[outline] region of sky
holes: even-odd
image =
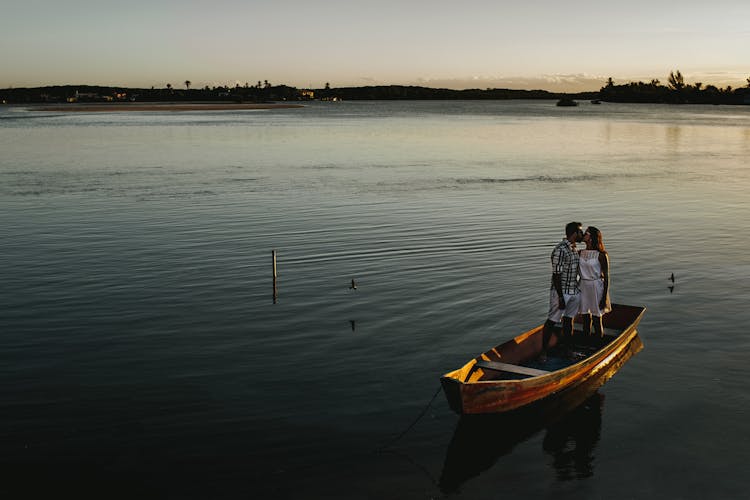
[[[745,86],[750,75],[750,1],[746,0],[662,0],[607,2],[588,0],[530,0],[507,2],[500,0],[210,0],[9,0],[0,7],[0,88],[90,84],[130,87],[181,87],[189,79],[194,87],[255,83],[260,80],[302,88],[378,85],[419,85],[441,88],[511,88],[574,92],[599,89],[610,76],[617,83],[658,79],[665,84],[670,71],[680,70],[687,83]]]

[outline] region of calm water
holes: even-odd
[[[0,108],[0,305],[0,462],[5,476],[0,491],[33,497],[44,493],[151,498],[706,498],[745,498],[748,448],[750,325],[750,224],[748,220],[750,108],[602,104],[557,109],[552,102],[315,102],[302,109],[192,113],[58,114]],[[645,346],[587,405],[552,425],[532,426],[517,422],[466,423],[450,411],[439,389],[438,377],[486,349],[545,320],[550,252],[571,219],[600,227],[612,259],[612,301],[649,307],[639,330]],[[278,250],[278,301],[273,301],[271,250]]]

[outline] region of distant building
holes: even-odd
[[[312,90],[307,90],[301,89],[299,92],[302,99],[313,99],[315,98],[314,91]]]
[[[105,102],[120,101],[128,100],[128,96],[126,92],[115,91],[110,95],[100,95],[99,93],[87,92],[82,92],[76,91],[73,97],[67,97],[66,101],[71,103],[80,102],[105,101]]]
[[[76,90],[74,96],[67,98],[67,102],[73,103],[81,101],[92,101],[101,100],[101,96],[97,93],[90,93],[80,92]]]

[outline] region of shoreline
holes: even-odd
[[[188,104],[170,103],[150,103],[146,104],[140,103],[118,103],[114,104],[78,104],[30,107],[30,111],[61,112],[97,112],[158,111],[169,111],[173,112],[186,111],[258,110],[273,109],[279,109],[302,108],[304,105],[294,104],[256,103],[229,103],[225,104],[207,103],[192,103]]]

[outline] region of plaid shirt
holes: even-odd
[[[553,274],[559,274],[561,279],[562,291],[566,294],[575,294],[579,293],[578,277],[579,265],[579,255],[575,250],[573,246],[567,239],[563,239],[554,249],[551,255]],[[550,287],[554,290],[554,281]]]

